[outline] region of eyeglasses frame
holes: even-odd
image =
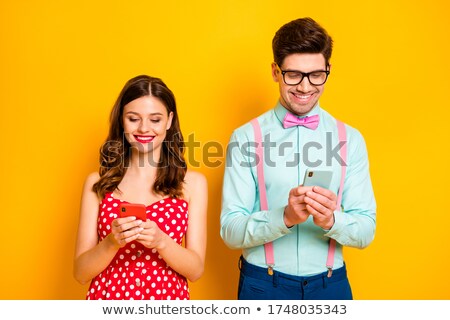
[[[296,70],[282,70],[281,67],[276,64],[282,75],[283,81],[286,85],[295,86],[299,85],[303,80],[306,77],[311,85],[316,86],[320,86],[325,84],[327,80],[330,73],[330,71],[328,70],[316,70],[311,72],[307,72],[307,73]],[[301,74],[303,76],[302,77],[298,83],[294,84],[288,84],[285,79],[285,74],[288,72],[296,72]],[[309,78],[310,74],[314,73],[317,72],[325,72],[326,76],[324,82],[320,84],[313,84]]]

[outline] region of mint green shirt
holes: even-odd
[[[376,219],[376,205],[370,178],[368,158],[365,142],[359,131],[347,125],[347,169],[342,200],[343,211],[334,211],[335,222],[331,230],[325,230],[315,225],[311,217],[304,223],[287,228],[283,219],[284,209],[288,202],[288,196],[291,189],[302,184],[306,168],[330,169],[334,172],[330,188],[337,196],[341,177],[341,160],[336,120],[318,105],[307,116],[318,114],[320,118],[319,126],[315,131],[298,125],[284,130],[282,123],[287,111],[279,102],[276,107],[258,117],[262,132],[264,147],[264,171],[269,210],[261,212],[255,160],[256,156],[253,127],[248,123],[235,130],[232,135],[228,146],[223,185],[221,223],[221,236],[229,248],[241,249],[244,257],[249,263],[266,268],[265,260],[264,243],[273,241],[275,262],[274,269],[291,275],[308,276],[327,271],[326,265],[329,237],[337,241],[334,265],[334,269],[343,266],[342,247],[347,246],[361,248],[368,246],[374,238]]]

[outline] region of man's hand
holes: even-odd
[[[314,224],[322,228],[327,230],[331,229],[334,224],[334,212],[337,208],[337,197],[334,193],[327,189],[318,186],[314,186],[311,190],[306,192],[304,199],[308,213],[312,215]]]
[[[305,196],[306,192],[311,191],[313,187],[306,187],[300,186],[290,190],[288,201],[288,205],[285,207],[284,214],[284,221],[287,227],[291,227],[297,224],[305,222],[308,218],[310,214],[306,207],[307,203],[305,201]]]
[[[330,229],[334,224],[334,212],[337,206],[336,202],[337,200],[337,196],[329,190],[317,186],[309,187],[300,186],[290,190],[288,204],[285,208],[284,215],[284,221],[287,227],[291,227],[294,225],[303,223],[308,219],[309,215],[313,216],[313,222],[318,226],[326,230]]]

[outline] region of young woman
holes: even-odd
[[[188,281],[196,281],[203,274],[205,260],[206,240],[207,183],[202,174],[187,169],[183,155],[184,145],[173,93],[160,79],[142,75],[129,80],[122,90],[111,112],[109,136],[100,151],[100,173],[92,173],[86,179],[82,195],[80,216],[74,263],[74,277],[82,284],[92,281],[86,299],[189,299]],[[146,221],[131,216],[121,218],[118,209],[121,203],[145,204]]]

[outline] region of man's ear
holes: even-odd
[[[279,72],[279,70],[277,65],[274,61],[271,65],[272,71],[272,75],[273,79],[275,82],[279,82],[279,76],[278,78]]]
[[[166,131],[169,130],[172,124],[173,116],[173,112],[170,112],[168,118],[167,126],[166,127]]]

